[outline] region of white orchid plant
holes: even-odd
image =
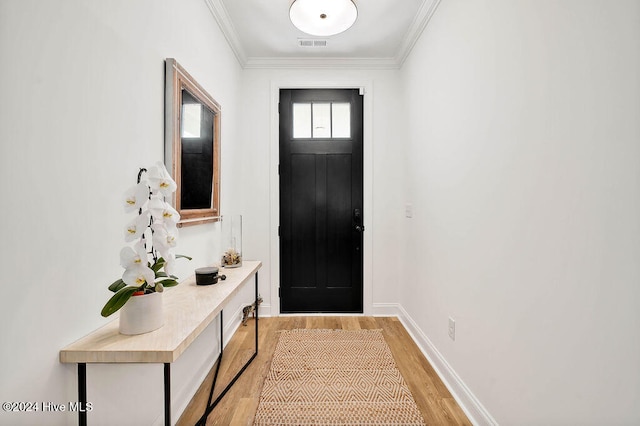
[[[175,192],[177,186],[162,162],[159,162],[148,170],[141,168],[138,174],[137,183],[124,194],[124,204],[125,212],[137,212],[137,216],[127,224],[124,233],[125,241],[134,244],[123,248],[120,253],[120,264],[125,270],[121,278],[112,283],[108,288],[115,293],[105,305],[101,312],[102,316],[107,317],[120,309],[131,297],[156,292],[162,292],[164,288],[178,285],[178,278],[173,273],[176,258],[192,258],[182,255],[175,255],[171,249],[176,246],[178,235],[177,224],[180,218],[178,212],[165,200]],[[147,244],[150,236],[152,244],[148,249]]]

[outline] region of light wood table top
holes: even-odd
[[[167,288],[163,294],[165,325],[157,330],[144,334],[132,336],[119,334],[119,320],[116,319],[77,341],[60,350],[60,362],[65,363],[169,363],[175,361],[198,336],[215,318],[226,304],[257,271],[263,264],[259,261],[244,261],[240,268],[221,268],[219,273],[227,276],[225,281],[219,280],[217,284],[206,286],[196,286],[194,276],[189,277],[173,288]]]

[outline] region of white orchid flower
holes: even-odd
[[[153,223],[153,242],[154,248],[156,248],[165,259],[171,255],[170,249],[177,245],[178,232],[177,228],[171,224],[159,223]]]
[[[120,263],[123,268],[127,269],[137,265],[141,265],[146,266],[148,262],[148,256],[144,245],[141,241],[134,245],[133,249],[127,246],[122,249],[120,253]]]
[[[153,195],[149,201],[148,208],[151,214],[154,219],[154,222],[160,221],[162,217],[162,212],[164,209],[164,200],[159,196]]]
[[[172,252],[168,251],[164,257],[165,261],[164,267],[164,271],[169,275],[174,275],[175,267],[175,263],[176,259],[174,254]]]
[[[150,186],[155,193],[159,192],[166,196],[170,196],[177,189],[177,185],[162,162],[157,162],[156,165],[150,168],[147,177]]]
[[[154,245],[157,242],[159,246],[168,248],[175,247],[178,240],[178,228],[177,228],[171,224],[161,223],[163,224],[154,224],[153,229],[154,233],[153,234]]]
[[[162,215],[163,221],[167,221],[170,222],[175,225],[175,224],[179,222],[180,218],[180,216],[178,212],[169,204],[165,202],[165,207],[162,213]]]
[[[122,279],[127,285],[136,286],[141,286],[146,282],[149,286],[153,286],[155,279],[155,275],[154,271],[147,266],[137,264],[128,268],[127,268],[123,274]]]
[[[151,197],[149,204],[149,209],[153,217],[155,222],[170,222],[174,224],[180,220],[180,216],[178,212],[168,203],[159,197]]]
[[[128,212],[140,209],[145,203],[148,200],[150,191],[148,186],[144,183],[140,183],[136,185],[131,187],[125,192],[124,197],[124,204],[125,212]]]
[[[125,241],[130,242],[135,240],[143,235],[147,228],[149,223],[149,214],[145,211],[134,219],[126,226],[125,231]]]

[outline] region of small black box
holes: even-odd
[[[196,277],[196,285],[210,285],[218,283],[218,267],[204,267],[196,269],[195,273]]]

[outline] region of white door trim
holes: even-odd
[[[280,89],[307,89],[311,88],[324,89],[350,89],[359,88],[363,94],[363,173],[364,185],[363,189],[364,221],[363,286],[363,307],[364,315],[372,315],[373,287],[373,240],[372,236],[373,192],[372,184],[373,178],[373,80],[318,80],[293,79],[271,81],[270,98],[270,158],[269,162],[270,194],[270,244],[271,296],[270,300],[271,316],[280,316],[279,284],[280,272],[279,239],[278,235],[279,215],[279,178],[278,174],[279,154],[279,116],[278,112],[279,94]]]

